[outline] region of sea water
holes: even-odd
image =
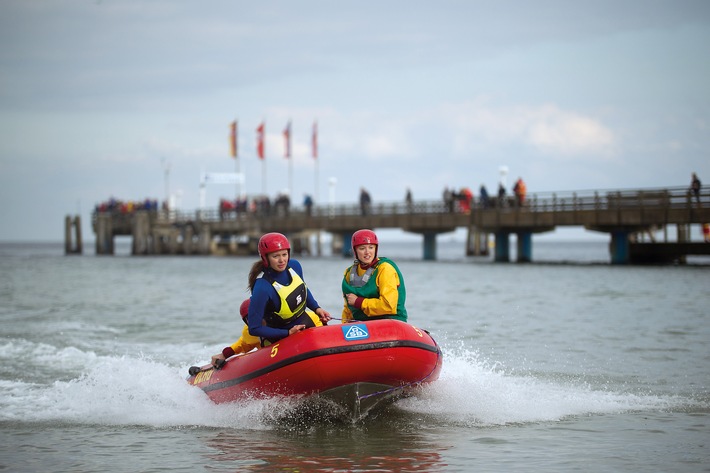
[[[237,308],[246,295],[246,276],[254,257],[114,256],[64,256],[62,244],[0,244],[0,470],[16,472],[197,472],[323,472],[676,471],[687,472],[710,471],[710,266],[703,263],[684,266],[613,266],[608,263],[608,246],[599,242],[555,242],[535,244],[533,264],[494,263],[488,258],[464,257],[463,243],[441,242],[436,261],[422,261],[419,244],[382,243],[379,254],[395,258],[405,276],[410,322],[431,332],[444,351],[444,366],[439,380],[409,397],[361,419],[342,418],[301,401],[272,399],[213,405],[202,391],[185,383],[188,366],[203,363],[239,336],[242,327]],[[350,260],[331,255],[322,257],[299,256],[307,281],[319,303],[337,317],[343,304],[339,281]]]

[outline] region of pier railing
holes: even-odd
[[[470,213],[480,212],[489,213],[509,213],[515,211],[538,212],[569,212],[632,209],[642,210],[710,208],[710,191],[702,191],[697,200],[687,187],[670,187],[668,188],[613,190],[606,190],[535,192],[527,195],[521,204],[514,196],[508,195],[502,198],[490,197],[486,203],[476,196],[471,204]],[[326,218],[364,216],[433,215],[465,212],[463,203],[456,199],[450,204],[440,199],[416,201],[410,204],[402,201],[389,201],[377,202],[364,209],[357,203],[334,203],[314,205],[309,213],[303,205],[293,205],[286,209],[274,206],[267,211],[260,209],[238,212],[234,210],[220,211],[217,207],[187,211],[183,210],[155,211],[159,219],[177,223],[198,222],[218,222],[227,220],[253,218],[269,216]],[[115,216],[115,224],[130,223],[130,215],[120,215]]]
[[[463,228],[468,231],[466,254],[479,255],[488,253],[488,235],[495,235],[496,261],[507,261],[508,235],[516,234],[519,247],[518,257],[520,261],[530,260],[531,235],[552,231],[559,226],[577,226],[611,235],[612,261],[673,259],[688,254],[710,254],[710,245],[690,242],[690,224],[710,224],[710,192],[705,191],[696,196],[686,186],[653,189],[601,190],[558,192],[537,192],[526,195],[524,200],[514,196],[493,197],[486,200],[479,197],[470,201],[455,199],[451,201],[437,200],[379,202],[363,207],[356,203],[327,203],[308,208],[304,206],[267,205],[264,198],[253,198],[255,205],[241,211],[233,209],[201,209],[189,212],[152,209],[132,212],[95,212],[92,219],[96,240],[97,254],[113,254],[113,236],[128,235],[133,237],[133,254],[218,254],[228,246],[228,252],[253,252],[259,236],[268,232],[281,232],[305,246],[316,232],[331,233],[334,249],[338,241],[345,249],[351,234],[359,228],[385,229],[392,228],[423,235],[424,259],[435,259],[436,235]],[[661,245],[646,250],[651,256],[636,256],[637,248],[628,246],[646,233],[651,239],[655,230],[664,229],[663,242],[670,243],[668,228],[671,224],[676,226],[676,245],[660,257]]]

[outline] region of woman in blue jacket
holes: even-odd
[[[252,266],[248,279],[248,285],[251,292],[251,299],[247,320],[250,334],[259,337],[263,347],[307,328],[319,325],[308,316],[305,309],[310,309],[317,314],[322,325],[331,319],[329,312],[322,308],[315,299],[305,283],[302,268],[299,262],[290,258],[290,244],[287,238],[279,233],[267,233],[260,238],[258,245],[259,254],[261,259]]]

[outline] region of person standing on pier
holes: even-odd
[[[489,208],[490,204],[489,199],[489,195],[487,191],[487,189],[484,184],[481,184],[479,191],[479,200],[481,208],[485,208],[483,209]]]
[[[353,253],[356,259],[353,265],[345,270],[342,282],[342,289],[345,301],[342,316],[342,323],[380,319],[396,319],[407,322],[407,312],[405,307],[406,291],[403,277],[397,265],[390,259],[377,256],[378,244],[377,235],[370,229],[361,229],[354,233],[351,240]]]
[[[331,318],[330,313],[320,306],[305,283],[301,264],[296,260],[290,258],[291,245],[286,237],[279,233],[267,233],[260,238],[258,245],[260,260],[254,263],[248,276],[248,286],[252,294],[247,317],[249,334],[260,338],[263,347],[305,329],[319,325],[310,318],[305,309],[310,309],[316,313],[321,325],[328,322]]]
[[[365,216],[370,214],[371,204],[371,197],[368,191],[363,187],[362,187],[360,191],[360,198],[361,216]]]
[[[516,182],[513,188],[514,193],[516,198],[516,202],[518,207],[522,207],[525,203],[526,193],[526,186],[521,177]]]
[[[506,190],[503,184],[499,182],[498,193],[498,207],[502,208],[506,206]]]
[[[693,171],[691,178],[691,184],[690,189],[694,196],[695,196],[696,202],[700,203],[700,198],[701,182],[696,173],[694,172]]]

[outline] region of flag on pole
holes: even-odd
[[[237,122],[235,119],[230,125],[230,153],[233,158],[237,158],[237,145],[238,141],[237,136]]]
[[[318,130],[317,121],[314,121],[313,125],[312,134],[312,155],[314,159],[317,159],[318,155],[318,147],[317,134]]]
[[[256,130],[257,132],[257,154],[260,159],[264,160],[264,139],[265,125],[263,121]]]
[[[283,132],[285,143],[284,157],[286,158],[290,158],[291,156],[291,121],[289,120],[286,127]]]

